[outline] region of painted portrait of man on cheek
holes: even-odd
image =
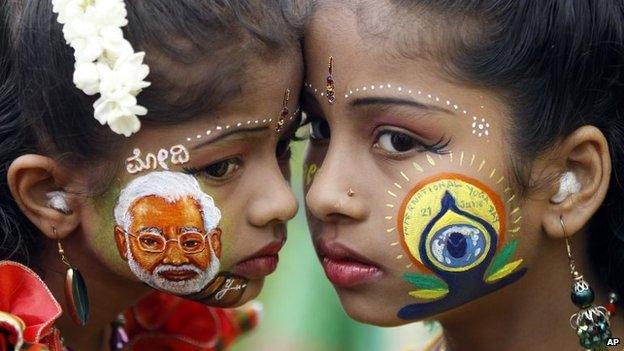
[[[131,270],[140,280],[157,289],[178,295],[187,295],[199,292],[207,286],[216,277],[220,265],[221,247],[219,222],[221,215],[212,198],[202,191],[196,179],[192,176],[177,172],[164,171],[149,173],[130,182],[122,191],[114,211],[115,222],[114,233],[117,246],[120,256],[127,261]]]

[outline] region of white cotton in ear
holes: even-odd
[[[46,193],[47,200],[48,199],[47,203],[48,207],[49,207],[65,214],[71,214],[72,212],[68,205],[67,200],[67,193],[63,191],[54,191]]]
[[[559,188],[558,193],[551,198],[551,202],[557,204],[562,203],[568,196],[572,194],[577,193],[581,190],[581,184],[577,179],[575,174],[571,171],[566,171],[561,177],[559,183]]]

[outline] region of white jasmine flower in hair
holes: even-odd
[[[78,17],[83,14],[89,2],[88,0],[52,0],[53,8],[53,12],[57,13],[58,17],[57,21],[62,24],[66,24],[70,20]]]
[[[147,111],[144,107],[137,105],[136,99],[133,95],[117,90],[114,94],[104,95],[97,100],[94,104],[95,114],[95,118],[103,125],[108,124],[115,133],[124,135],[127,137],[136,132],[140,129],[140,122],[136,116],[146,115]]]
[[[149,73],[149,69],[147,65],[142,64],[144,53],[140,53],[132,53],[119,58],[115,63],[112,69],[102,65],[100,72],[102,79],[100,86],[100,92],[104,95],[111,95],[118,91],[123,91],[131,94],[136,95],[144,88],[151,84],[143,80]]]
[[[140,122],[136,115],[128,114],[122,112],[116,116],[118,117],[113,118],[108,122],[109,126],[113,132],[124,135],[124,136],[128,137],[135,133],[139,131],[141,126]]]
[[[130,43],[124,39],[122,27],[127,25],[127,12],[124,0],[52,0],[54,12],[58,13],[58,22],[64,24],[63,31],[64,38],[73,49],[76,62],[73,78],[74,84],[88,95],[100,94],[100,98],[94,103],[94,116],[102,125],[107,124],[114,132],[128,136],[138,131],[141,124],[137,117],[148,113],[145,108],[137,104],[136,94],[151,84],[144,80],[149,73],[149,67],[143,63],[144,52],[135,53]]]
[[[93,63],[76,63],[73,79],[74,84],[86,94],[89,95],[94,95],[98,93],[100,89],[100,74],[97,65]]]

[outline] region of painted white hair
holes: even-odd
[[[158,196],[170,203],[176,202],[185,197],[190,197],[196,200],[201,206],[201,211],[205,229],[207,232],[217,227],[221,217],[220,211],[214,203],[213,198],[202,191],[197,180],[193,176],[178,172],[164,171],[152,172],[132,180],[121,192],[114,210],[115,223],[125,230],[129,230],[133,220],[131,212],[129,210],[136,201],[148,196]]]

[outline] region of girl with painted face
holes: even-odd
[[[0,109],[0,180],[0,308],[0,335],[9,334],[12,347],[19,348],[22,340],[60,350],[59,331],[67,345],[80,350],[101,350],[103,331],[118,314],[153,289],[212,306],[236,307],[258,296],[265,277],[275,270],[279,252],[286,239],[285,222],[296,214],[297,204],[288,182],[289,143],[299,124],[298,96],[303,73],[298,24],[306,7],[294,1],[224,2],[203,1],[40,0],[3,2],[1,6]],[[231,334],[226,340],[206,339],[207,330],[188,330],[207,309],[155,294],[135,307],[126,318],[135,332],[183,328],[178,339],[194,343],[191,349],[204,350],[231,342]],[[124,348],[121,333],[111,347]],[[157,343],[178,349],[183,346],[166,344],[161,337]],[[177,319],[175,328],[167,321]],[[72,321],[87,327],[74,327]]]
[[[622,194],[622,135],[624,131],[622,81],[624,23],[622,1],[390,1],[320,2],[306,31],[305,56],[307,67],[303,108],[309,119],[311,139],[305,167],[306,205],[314,244],[328,279],[332,282],[347,313],[356,320],[384,327],[429,319],[440,320],[451,350],[570,350],[606,347],[610,336],[623,336],[624,321],[613,317],[617,296],[624,292],[624,281],[620,273],[624,244]]]

